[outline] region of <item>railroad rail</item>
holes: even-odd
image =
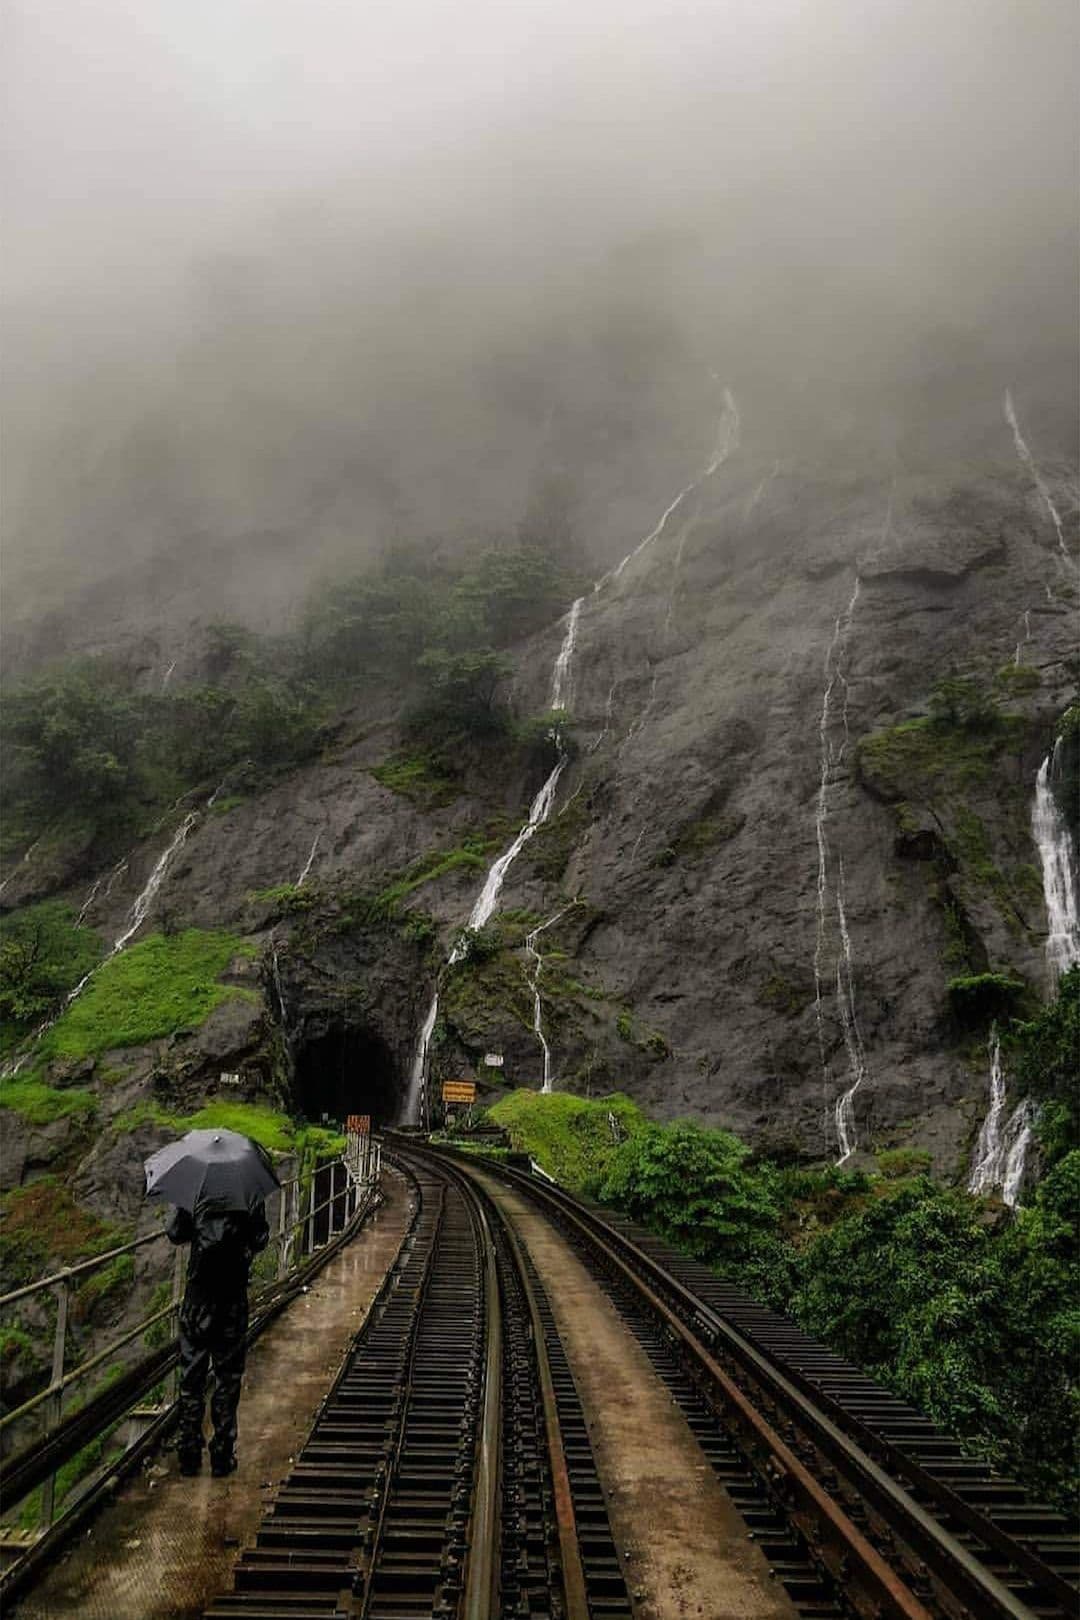
[[[1060,1620],[1077,1614],[1080,1545],[1073,1526],[1056,1509],[1031,1501],[1019,1484],[964,1453],[960,1443],[829,1349],[634,1223],[595,1206],[548,1182],[500,1162],[484,1170],[531,1200],[557,1226],[608,1293],[670,1386],[682,1373],[715,1415],[809,1552],[824,1580],[857,1615],[932,1615],[947,1620]]]
[[[493,1620],[517,1616],[567,1620],[629,1620],[632,1613],[579,1400],[542,1288],[496,1208],[457,1166],[395,1145],[390,1156],[411,1182],[415,1206],[407,1235],[301,1452],[263,1520],[255,1545],[237,1560],[233,1588],[206,1609],[206,1620],[329,1620],[342,1616],[394,1620],[423,1614],[437,1620]]]

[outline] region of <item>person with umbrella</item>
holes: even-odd
[[[265,1248],[270,1237],[263,1198],[279,1184],[267,1155],[258,1145],[239,1133],[221,1129],[191,1131],[180,1141],[161,1149],[145,1162],[147,1196],[162,1196],[176,1206],[165,1230],[172,1244],[191,1243],[186,1287],[180,1313],[180,1376],[178,1461],[182,1475],[197,1475],[202,1463],[205,1393],[211,1366],[216,1378],[210,1406],[214,1432],[209,1447],[212,1474],[222,1478],[236,1469],[237,1411],[246,1356],[249,1269],[253,1256]]]

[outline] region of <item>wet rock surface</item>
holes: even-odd
[[[503,931],[498,955],[449,990],[431,1052],[436,1077],[455,1077],[501,1051],[507,1082],[538,1084],[542,1068],[524,934],[577,899],[582,902],[541,936],[540,996],[556,1086],[598,1093],[618,1086],[661,1117],[688,1114],[815,1155],[836,1156],[835,1105],[854,1078],[849,1046],[852,1010],[865,1069],[854,1102],[859,1152],[905,1143],[930,1146],[938,1170],[954,1173],[985,1102],[985,1058],[948,1027],[947,983],[958,972],[1007,971],[1043,992],[1045,917],[1029,823],[1036,771],[1072,688],[1065,662],[1073,653],[1077,583],[1001,414],[999,393],[923,440],[913,430],[890,457],[823,448],[817,459],[786,457],[779,442],[757,445],[748,408],[737,448],[644,551],[584,602],[568,690],[576,743],[551,816],[510,869],[493,924]],[[343,718],[322,757],[254,798],[200,809],[145,924],[231,929],[254,936],[259,954],[245,981],[262,1003],[229,1002],[201,1028],[157,1052],[149,1082],[174,1098],[212,1091],[222,1070],[240,1073],[241,1095],[288,1094],[307,1043],[337,1039],[385,1057],[385,1086],[403,1088],[435,979],[484,876],[461,866],[411,892],[391,922],[374,924],[355,899],[378,891],[420,857],[481,835],[493,860],[522,820],[538,783],[493,765],[468,773],[451,804],[425,810],[371,775],[401,744],[392,720],[357,710]],[[936,682],[973,670],[1008,723],[986,758],[877,758],[866,741],[928,716]],[[113,938],[168,834],[164,828],[98,893],[86,920]],[[564,626],[555,625],[516,652],[515,703],[523,715],[545,708]],[[1039,416],[1055,498],[1074,535],[1078,497],[1059,456],[1071,429],[1060,407]],[[307,905],[283,906],[269,892],[303,875]],[[1018,660],[1035,678],[1020,687],[995,678]]]

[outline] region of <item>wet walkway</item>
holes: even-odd
[[[568,1245],[528,1201],[486,1175],[482,1181],[511,1220],[528,1249],[548,1296],[584,1409],[614,1535],[623,1557],[623,1573],[633,1597],[635,1620],[795,1620],[796,1611],[782,1586],[770,1576],[763,1551],[749,1539],[748,1529],[636,1339],[628,1332],[612,1304]]]
[[[383,1167],[386,1202],[352,1242],[323,1269],[307,1293],[296,1298],[251,1348],[239,1412],[238,1472],[223,1481],[212,1478],[207,1467],[194,1480],[179,1477],[174,1451],[164,1451],[128,1482],[39,1583],[9,1611],[10,1620],[197,1620],[210,1600],[230,1584],[232,1566],[240,1548],[253,1541],[275,1487],[288,1470],[400,1244],[408,1218],[408,1199],[403,1178]]]

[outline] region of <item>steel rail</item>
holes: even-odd
[[[581,1234],[587,1245],[604,1248],[635,1287],[642,1287],[641,1272],[678,1303],[689,1318],[704,1327],[788,1409],[811,1428],[813,1436],[835,1465],[846,1471],[869,1502],[909,1540],[920,1557],[935,1561],[941,1579],[959,1581],[970,1613],[980,1620],[1001,1616],[1011,1620],[1036,1620],[1036,1613],[895,1480],[830,1416],[817,1390],[798,1387],[778,1360],[773,1360],[628,1237],[561,1188],[498,1162],[491,1169],[540,1204],[556,1208]],[[1077,1591],[1034,1554],[922,1470],[918,1473],[947,1512],[955,1500],[961,1521],[1054,1599],[1071,1618],[1075,1611]],[[675,1315],[700,1354],[710,1353],[700,1336]],[[875,1446],[895,1452],[888,1442],[874,1436]],[[630,1266],[619,1256],[619,1249],[632,1259]]]
[[[484,1299],[486,1331],[483,1407],[477,1442],[477,1470],[472,1509],[472,1533],[467,1560],[464,1599],[464,1620],[497,1620],[499,1613],[500,1477],[503,1327],[495,1253],[495,1245],[486,1211],[480,1201],[474,1198],[472,1202],[479,1228],[484,1259]]]
[[[554,1498],[566,1620],[589,1620],[590,1614],[575,1518],[568,1466],[544,1330],[535,1293],[528,1275],[520,1239],[503,1212],[496,1208],[528,1309],[540,1388]]]
[[[537,1367],[555,1509],[564,1602],[564,1620],[591,1620],[564,1444],[542,1319],[525,1261],[522,1242],[506,1214],[466,1168],[453,1165],[454,1176],[476,1202],[491,1244],[491,1261],[494,1266],[494,1243],[490,1233],[489,1219],[498,1223],[501,1240],[506,1244],[527,1309]],[[502,1332],[498,1325],[500,1356]],[[472,1620],[471,1611],[466,1610],[467,1620]]]

